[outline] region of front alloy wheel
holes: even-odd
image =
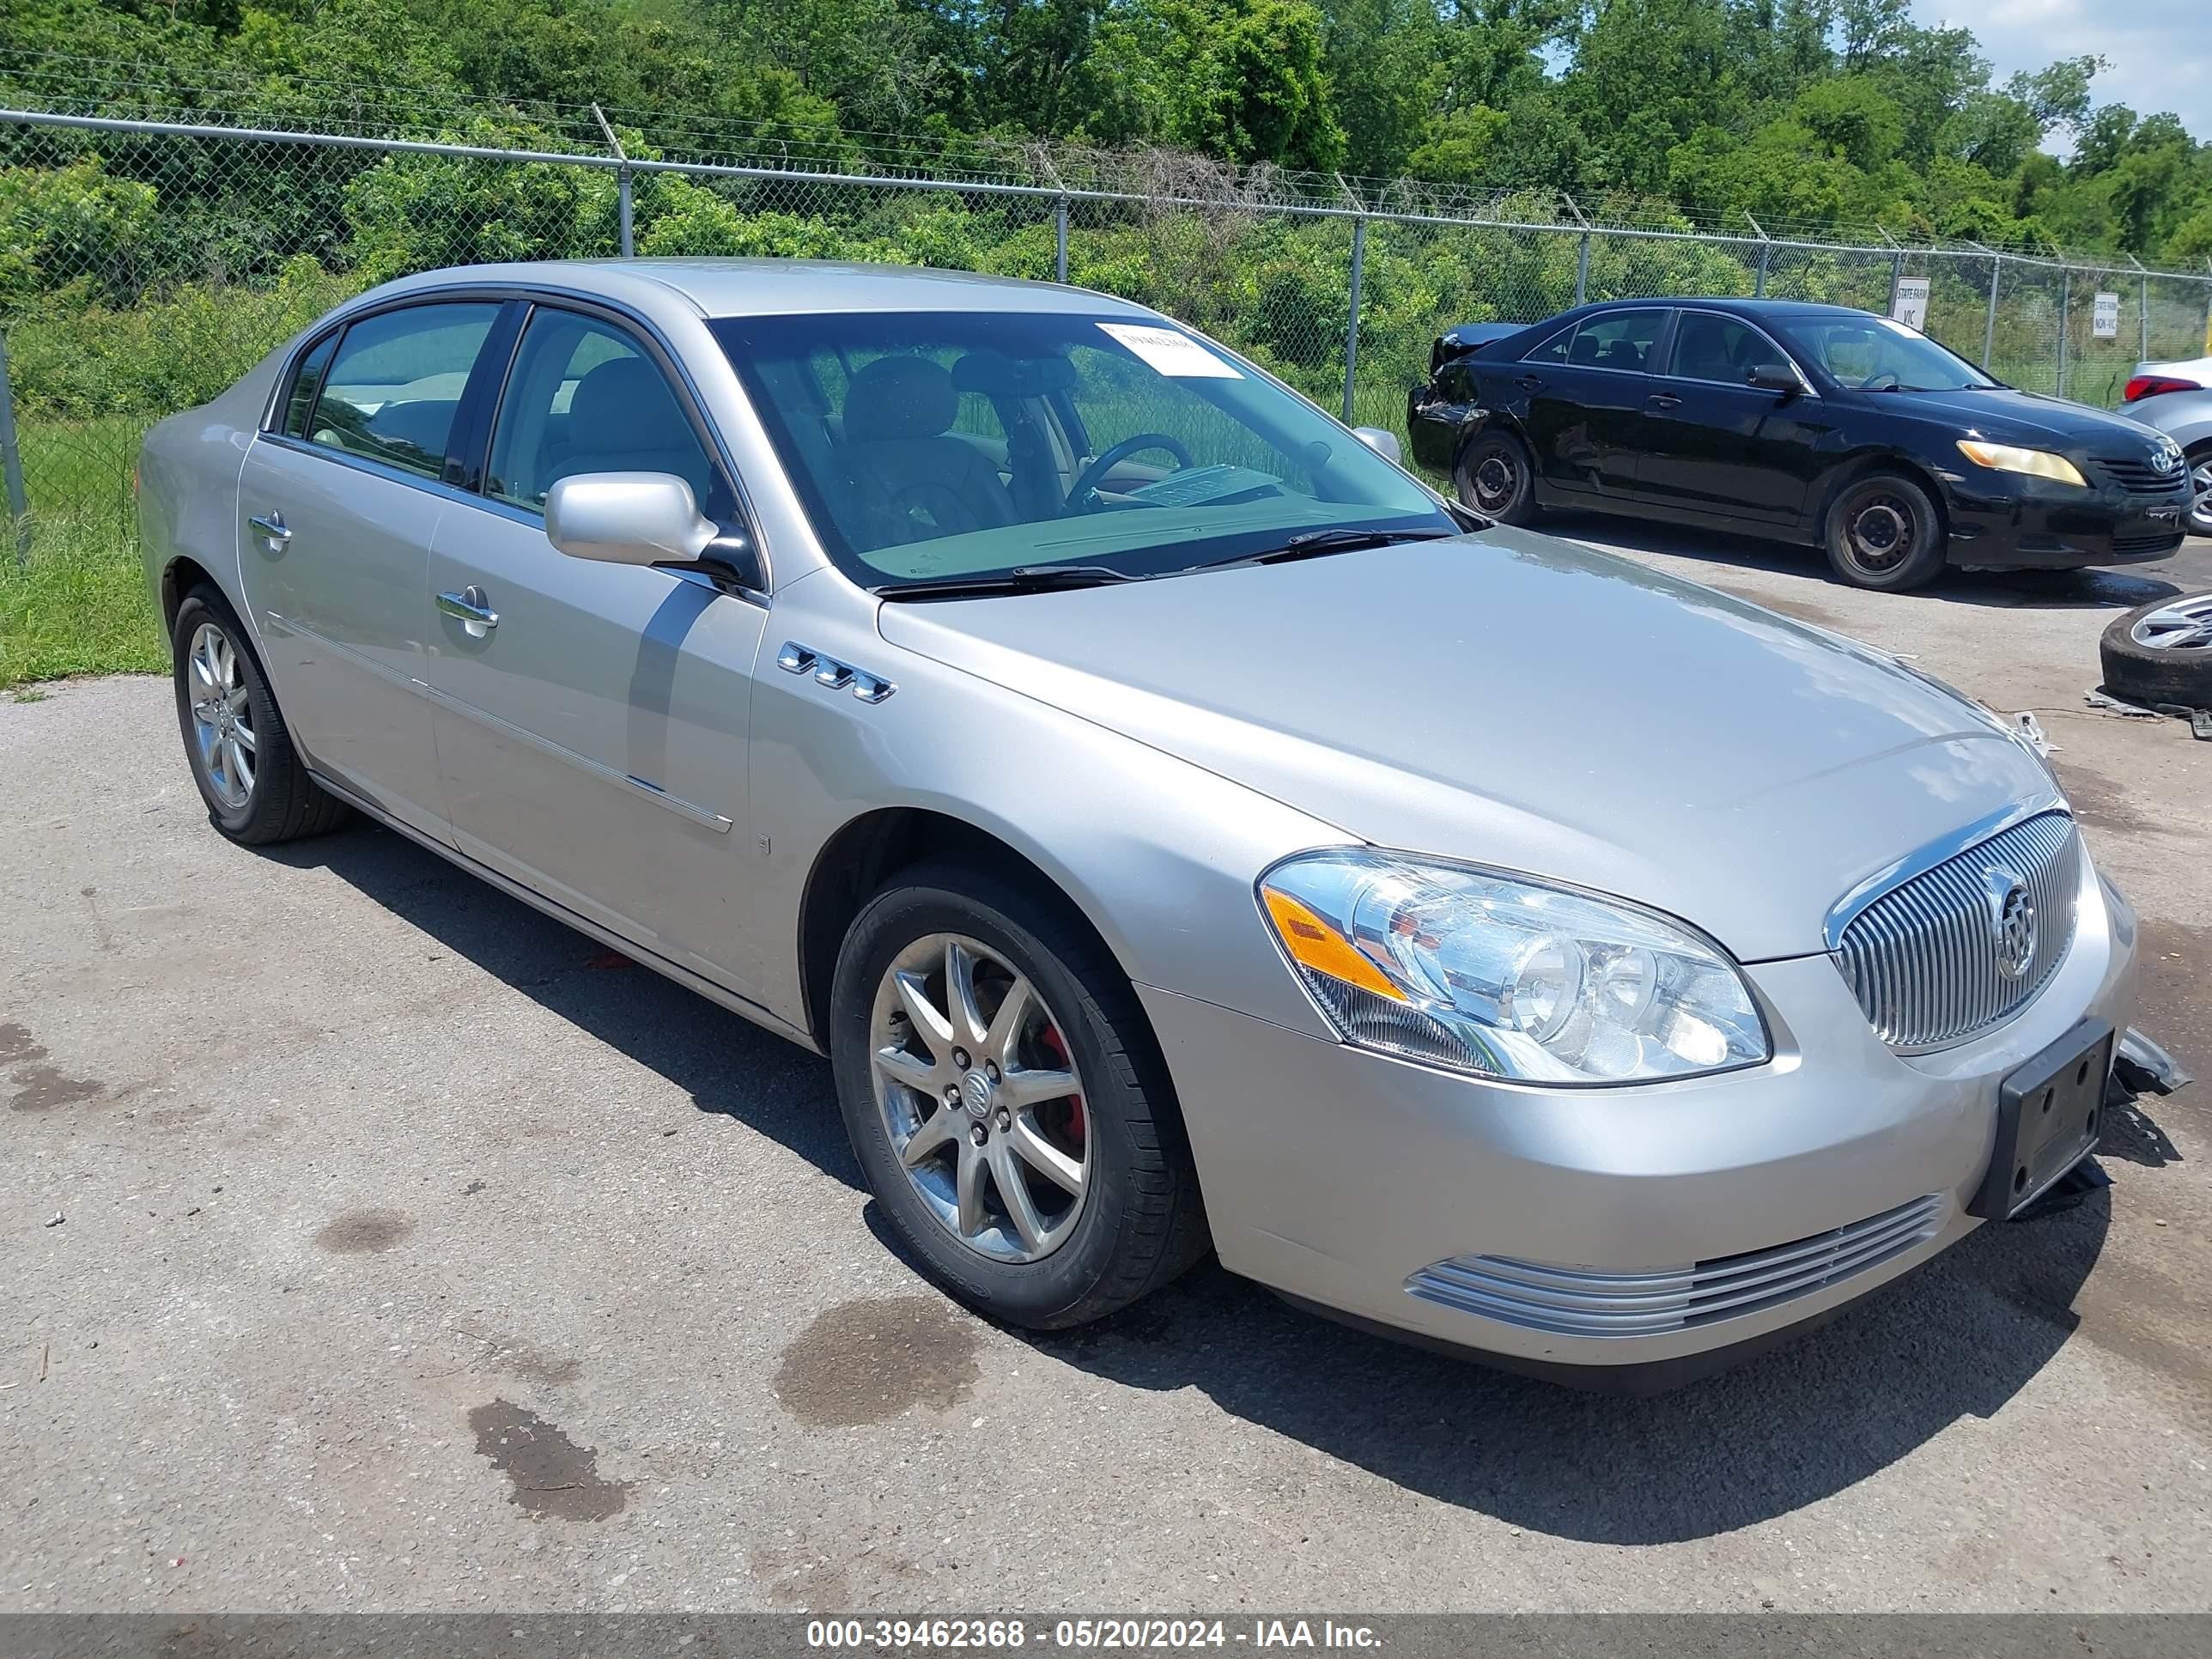
[[[2191,503],[2188,514],[2188,529],[2193,535],[2212,538],[2212,448],[2208,448],[2191,457],[2190,484]]]
[[[1089,1185],[1090,1154],[1083,1085],[1059,1021],[1030,982],[977,939],[933,933],[908,945],[882,975],[870,1032],[875,1097],[892,1148],[927,1211],[959,1243],[997,1261],[1036,1262],[1060,1248],[1081,1216]]]

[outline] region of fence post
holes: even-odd
[[[1898,307],[1898,296],[1905,272],[1905,256],[1901,251],[1893,256],[1892,284],[1887,311],[1889,316],[1895,317]]]
[[[2148,273],[2139,277],[2139,362],[2150,358],[2150,301]]]
[[[1346,361],[1342,400],[1342,418],[1346,425],[1352,423],[1355,377],[1363,270],[1367,222],[1364,216],[1354,219],[1350,274],[1349,314],[1346,341]]]
[[[1760,252],[1754,280],[1754,297],[1763,297],[1766,291],[1771,253],[1771,243],[1763,228],[1747,209],[1743,215],[1760,240]]]
[[[634,257],[632,176],[625,150],[617,136],[598,104],[594,101],[590,107],[620,166],[617,169],[617,185],[619,252],[623,258]]]
[[[1988,370],[1994,354],[1994,340],[1997,320],[2002,263],[2002,255],[1993,255],[1984,346],[1980,365],[1984,371]]]
[[[1580,234],[1575,297],[1575,303],[1578,307],[1586,302],[1589,271],[1591,249],[1591,233],[1586,229]]]
[[[4,331],[0,331],[0,464],[4,464],[4,479],[9,519],[13,530],[15,563],[20,571],[27,562],[29,532],[28,511],[8,363]]]
[[[1064,195],[1057,199],[1055,212],[1055,247],[1054,281],[1063,283],[1067,282],[1069,226],[1069,202]]]
[[[2062,398],[2065,396],[2069,352],[2068,325],[2070,306],[2070,287],[2071,266],[2063,266],[2062,270],[2062,293],[2059,310],[2056,395]]]

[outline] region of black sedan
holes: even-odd
[[[1890,591],[1924,584],[1944,567],[2076,568],[2160,559],[2179,547],[2190,491],[2179,448],[2162,434],[2119,416],[2007,387],[1929,338],[1892,320],[1850,308],[1788,301],[1698,299],[1600,302],[1529,325],[1481,325],[1455,330],[1437,341],[1431,381],[1413,392],[1408,422],[1415,459],[1451,477],[1465,504],[1493,519],[1523,524],[1542,506],[1578,507],[1820,544],[1843,580]]]

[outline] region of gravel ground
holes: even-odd
[[[2059,1215],[1983,1231],[1821,1333],[1722,1378],[1654,1401],[1585,1396],[1396,1347],[1311,1320],[1212,1268],[1103,1328],[1048,1340],[995,1329],[945,1302],[882,1243],[834,1112],[826,1066],[498,895],[393,836],[364,828],[264,856],[215,836],[185,775],[165,682],[76,682],[0,709],[0,1083],[9,1176],[0,1203],[0,1609],[2206,1609],[2212,1549],[2212,1099],[2203,1083],[2115,1127],[2103,1162],[2115,1184]],[[2144,916],[2148,1028],[2199,1071],[2212,1070],[2212,750],[2173,721],[2125,721],[2083,708],[2104,623],[2172,585],[2212,587],[2212,545],[2133,574],[1954,579],[1929,595],[1869,597],[1824,581],[1808,554],[1638,531],[1635,555],[1903,653],[2001,708],[2038,710],[2095,849]],[[1579,517],[1546,527],[1618,546],[1620,528]]]

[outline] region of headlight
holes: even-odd
[[[2063,455],[2040,450],[1960,439],[1956,447],[1971,461],[1985,468],[2037,477],[2081,488],[2088,487],[2078,468]]]
[[[1257,884],[1262,908],[1287,955],[1341,1036],[1358,1046],[1480,1074],[1547,1084],[1608,1084],[1689,1076],[1759,1064],[1771,1056],[1765,1025],[1739,970],[1717,948],[1664,917],[1632,907],[1488,872],[1356,847],[1297,855],[1272,868]]]

